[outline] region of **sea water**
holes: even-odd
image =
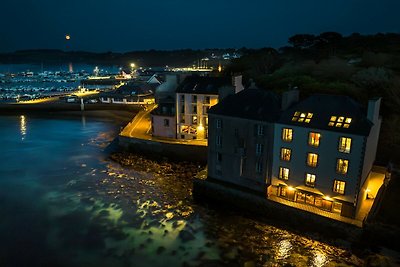
[[[173,175],[164,176],[158,173],[140,171],[130,168],[124,168],[108,159],[107,147],[116,135],[116,127],[108,122],[84,118],[70,119],[33,117],[28,115],[0,116],[0,266],[197,266],[242,266],[246,265],[281,266],[288,264],[295,266],[354,266],[361,265],[363,261],[350,252],[345,241],[338,247],[264,223],[242,216],[236,212],[214,210],[194,203],[191,194],[192,181],[188,179],[179,179]]]

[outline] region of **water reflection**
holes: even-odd
[[[288,240],[283,240],[278,243],[278,249],[276,257],[278,259],[284,259],[290,256],[290,252],[292,248],[292,245],[290,241]]]
[[[26,116],[22,115],[20,117],[20,127],[21,139],[24,140],[27,132]]]
[[[324,265],[328,263],[328,258],[324,252],[318,250],[314,250],[316,251],[313,251],[312,266],[319,267],[326,266]]]

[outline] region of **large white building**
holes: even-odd
[[[236,93],[243,90],[242,79],[240,75],[232,78],[220,77],[198,76],[188,76],[178,87],[176,91],[176,120],[177,130],[176,135],[178,139],[208,139],[208,110],[213,106],[222,98],[227,95]]]

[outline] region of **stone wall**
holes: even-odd
[[[119,136],[119,145],[123,148],[131,152],[143,154],[153,158],[167,158],[174,161],[188,161],[197,162],[205,164],[207,163],[207,146],[190,145],[186,144],[169,143],[165,143],[156,141],[148,140]]]

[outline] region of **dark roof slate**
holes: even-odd
[[[208,112],[210,114],[222,115],[232,117],[237,117],[247,119],[271,122],[275,122],[279,118],[281,101],[279,96],[271,91],[269,91],[258,89],[246,89],[234,95],[229,95],[220,102],[211,108]]]
[[[327,130],[338,132],[354,134],[367,136],[369,133],[373,123],[367,119],[366,112],[361,105],[348,96],[334,95],[328,95],[318,94],[309,97],[295,104],[290,108],[283,112],[278,122],[280,123],[305,127],[307,128]],[[352,118],[349,128],[336,127],[328,126],[331,116],[340,116]],[[309,112],[314,113],[310,123],[292,121],[293,116],[296,111],[303,112]]]
[[[225,77],[219,77],[191,76],[187,76],[184,80],[178,87],[176,91],[178,93],[202,94],[211,94],[218,95],[219,88],[226,86],[232,86],[231,78]]]

